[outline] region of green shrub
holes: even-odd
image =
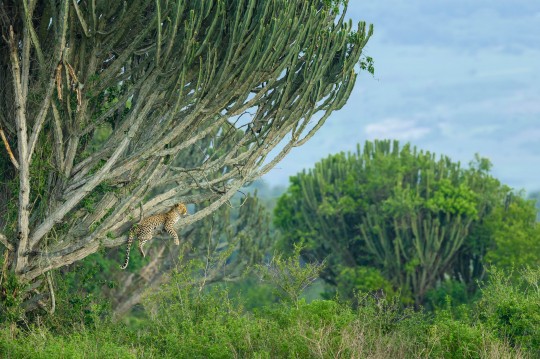
[[[493,211],[486,219],[486,226],[491,232],[491,236],[493,239],[485,259],[487,263],[491,263],[500,269],[504,269],[509,272],[514,268],[521,268],[528,265],[537,266],[540,262],[540,223],[536,221],[537,217],[537,210],[533,201],[527,200],[517,196],[512,196],[507,199],[507,205],[503,207],[497,207]]]
[[[347,267],[341,268],[339,274],[336,278],[336,288],[339,295],[348,298],[354,298],[356,293],[361,292],[365,293],[372,292],[379,292],[383,295],[389,297],[395,296],[396,294],[392,287],[392,283],[385,278],[378,269],[371,267],[359,266],[357,267]]]
[[[429,329],[429,342],[432,346],[431,353],[434,357],[443,358],[478,358],[482,357],[481,353],[485,350],[485,345],[496,340],[492,334],[481,326],[475,326],[453,318],[451,312],[447,309],[438,312],[432,325]]]
[[[508,341],[511,345],[529,350],[537,357],[540,357],[540,266],[534,269],[528,268],[521,271],[521,275],[514,279],[517,282],[511,282],[512,276],[507,272],[501,271],[493,268],[490,272],[490,279],[488,285],[482,289],[482,297],[479,301],[477,307],[478,320],[493,331],[498,337]]]
[[[439,286],[427,292],[426,297],[426,304],[427,308],[431,309],[444,308],[449,298],[453,305],[458,305],[468,303],[470,300],[470,296],[467,290],[467,285],[460,281],[448,279],[441,282]]]

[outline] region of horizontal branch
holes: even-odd
[[[81,248],[80,249],[61,257],[48,261],[48,263],[41,263],[45,265],[43,265],[31,270],[27,272],[22,275],[22,279],[26,281],[30,281],[35,278],[51,270],[73,263],[86,257],[91,254],[95,253],[99,248],[99,241],[94,241]]]

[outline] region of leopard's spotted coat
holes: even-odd
[[[182,203],[178,203],[167,212],[154,215],[144,219],[135,227],[130,230],[126,252],[126,258],[124,263],[121,267],[121,269],[125,269],[129,262],[131,245],[136,235],[139,241],[139,251],[144,258],[145,254],[143,248],[144,244],[152,238],[154,234],[154,230],[159,227],[161,227],[174,238],[174,242],[177,246],[180,244],[178,236],[173,227],[174,224],[183,216],[187,214],[187,207]]]

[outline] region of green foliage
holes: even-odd
[[[44,327],[37,327],[33,328],[29,331],[21,332],[14,336],[7,328],[0,328],[0,356],[4,358],[26,358],[30,359],[69,358],[137,358],[136,352],[130,343],[124,343],[118,344],[118,330],[112,325],[107,326],[101,325],[98,330],[92,330],[82,329],[72,332],[68,335],[56,335]]]
[[[265,265],[255,265],[255,271],[261,280],[268,283],[277,289],[275,294],[284,299],[289,300],[298,305],[299,300],[302,292],[318,278],[320,273],[324,267],[324,263],[303,263],[300,257],[300,253],[303,248],[299,245],[295,245],[293,253],[287,258],[283,258],[280,254],[274,255],[270,262]]]
[[[270,306],[280,301],[280,297],[276,293],[276,289],[269,284],[260,282],[257,276],[253,273],[248,273],[241,279],[234,282],[218,284],[225,288],[226,288],[233,302],[244,307],[248,311],[252,311],[266,306]]]
[[[537,212],[537,221],[540,221],[540,191],[536,191],[529,194],[528,198],[535,203],[535,205]]]
[[[519,276],[512,283],[510,273],[493,268],[490,272],[490,282],[482,291],[482,297],[479,301],[476,310],[479,321],[503,339],[507,341],[513,346],[527,349],[536,354],[536,357],[540,356],[540,267],[528,268],[521,271]]]
[[[68,333],[74,328],[94,325],[103,318],[111,314],[110,304],[105,297],[106,289],[114,287],[116,283],[110,279],[111,267],[111,263],[105,259],[102,253],[95,253],[86,258],[85,261],[72,265],[71,268],[60,270],[52,275],[56,296],[56,311],[55,315],[47,316],[45,319],[50,329],[59,333]]]
[[[446,306],[449,300],[455,305],[465,304],[470,302],[471,299],[466,284],[461,281],[450,279],[445,279],[437,287],[427,292],[426,297],[426,307],[433,309],[442,308]]]
[[[468,291],[475,286],[475,280],[482,277],[484,270],[482,262],[490,243],[492,230],[483,221],[494,208],[502,207],[502,200],[509,190],[489,175],[490,162],[478,157],[467,170],[443,156],[438,159],[430,152],[419,151],[407,144],[400,148],[397,141],[376,141],[367,143],[355,153],[333,155],[316,164],[314,169],[300,173],[290,179],[290,188],[279,199],[275,211],[274,223],[281,232],[281,247],[287,249],[296,243],[305,243],[305,254],[319,260],[327,259],[328,265],[322,276],[329,284],[343,288],[343,295],[350,297],[354,290],[340,279],[342,268],[352,268],[345,274],[351,278],[355,267],[374,267],[400,292],[405,303],[413,301],[418,305],[424,302],[425,295],[447,276],[466,282]],[[360,290],[373,284],[372,278],[365,278],[371,284],[363,285],[357,276],[353,281]]]
[[[0,326],[0,356],[23,358],[217,358],[255,357],[274,358],[326,358],[343,357],[366,358],[534,358],[538,357],[539,301],[540,269],[523,271],[523,281],[519,283],[507,282],[508,272],[491,272],[491,279],[482,291],[483,296],[476,306],[452,308],[449,301],[446,307],[433,315],[402,308],[398,298],[377,298],[366,293],[357,297],[357,304],[353,307],[335,300],[317,300],[310,303],[300,299],[294,306],[288,299],[247,313],[242,305],[231,300],[228,291],[214,286],[206,287],[192,276],[204,268],[204,263],[193,261],[175,271],[170,282],[147,296],[141,316],[122,323],[99,319],[89,324],[82,324],[59,333],[39,324],[23,330]]]
[[[388,297],[394,297],[396,294],[392,286],[392,283],[385,278],[378,269],[371,267],[357,266],[359,267],[343,267],[336,278],[337,287],[336,285],[337,292],[345,298],[354,298],[357,293],[367,293],[379,291],[382,291],[381,295]]]
[[[449,213],[453,215],[462,215],[476,219],[478,218],[477,199],[475,193],[466,185],[462,183],[455,187],[449,179],[445,178],[439,181],[435,187],[431,198],[426,201],[426,207],[436,213],[438,212]]]
[[[202,289],[189,274],[201,268],[194,262],[190,265],[175,273],[171,282],[146,300],[145,306],[150,314],[150,318],[144,319],[137,334],[138,342],[159,357],[273,357],[334,357],[338,355],[357,357],[387,352],[398,354],[406,349],[412,356],[418,341],[412,340],[399,340],[412,333],[411,326],[422,316],[409,312],[406,319],[397,310],[397,306],[379,305],[373,301],[364,300],[359,311],[354,310],[347,305],[332,301],[314,301],[308,304],[302,298],[292,305],[288,298],[279,304],[265,307],[251,313],[245,313],[242,306],[234,305],[225,290]],[[304,277],[296,256],[291,256],[297,260],[280,260],[281,268],[295,269],[285,271],[290,276]]]
[[[22,296],[19,294],[24,290],[24,286],[20,284],[17,278],[13,273],[7,272],[0,274],[0,323],[12,323],[20,321],[24,318],[24,308],[21,307],[22,301]],[[3,260],[4,256],[0,260],[0,266],[4,268]]]
[[[374,62],[373,58],[369,56],[365,56],[360,59],[360,68],[363,70],[367,71],[372,75],[374,75],[375,71]]]
[[[528,265],[537,265],[540,261],[540,224],[536,220],[537,212],[533,202],[519,197],[512,197],[511,202],[504,206],[497,207],[486,220],[486,226],[491,231],[493,242],[486,256],[486,260],[494,264],[499,268],[507,270],[514,268],[521,268]]]
[[[449,310],[444,310],[436,314],[434,322],[429,329],[429,341],[432,346],[430,356],[440,358],[482,358],[487,345],[489,349],[489,344],[498,343],[493,335],[481,326],[470,325],[464,322],[454,318]]]

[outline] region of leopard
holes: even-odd
[[[187,207],[182,203],[178,203],[171,208],[168,212],[156,214],[143,219],[137,226],[133,226],[129,233],[126,252],[126,258],[124,264],[121,266],[121,270],[127,268],[129,262],[131,246],[135,237],[137,237],[139,241],[138,249],[144,259],[146,255],[143,248],[145,243],[153,238],[155,230],[160,227],[173,237],[175,245],[179,245],[180,241],[178,236],[173,227],[174,224],[182,217],[188,215]]]

